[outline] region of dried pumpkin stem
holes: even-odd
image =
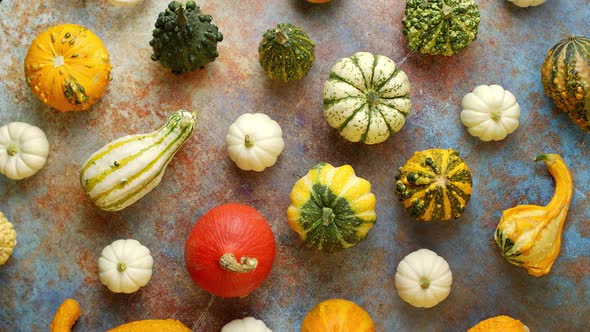
[[[13,156],[17,154],[18,153],[18,149],[16,145],[14,144],[10,144],[7,149],[7,153],[9,156]]]
[[[276,42],[282,45],[286,44],[289,40],[289,38],[286,34],[286,33],[281,30],[277,28],[275,31],[275,38]]]
[[[335,215],[332,209],[327,207],[324,207],[323,209],[322,222],[324,226],[326,226],[334,222],[335,218]]]
[[[444,16],[444,20],[452,18],[453,8],[449,6],[445,3],[443,2],[442,8],[442,12]]]
[[[240,262],[238,262],[236,256],[230,253],[226,253],[220,258],[219,263],[221,267],[225,270],[238,273],[248,273],[253,271],[257,268],[258,262],[257,258],[245,257],[241,258]]]

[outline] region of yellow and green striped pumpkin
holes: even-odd
[[[295,183],[290,195],[291,204],[288,208],[287,215],[289,226],[296,231],[308,247],[313,247],[328,252],[335,252],[355,245],[364,239],[377,220],[374,209],[376,201],[374,196],[371,192],[371,185],[367,180],[357,177],[352,167],[348,165],[335,168],[327,163],[320,163],[315,166],[302,178]]]
[[[80,178],[81,184],[88,197],[100,208],[107,211],[118,211],[136,202],[152,190],[159,184],[167,166],[175,154],[192,134],[196,125],[196,114],[180,110],[171,115],[165,125],[152,133],[144,134],[129,135],[110,142],[91,156],[82,167]]]
[[[541,69],[542,79],[546,94],[551,97],[559,109],[567,113],[574,122],[581,128],[586,131],[590,131],[590,38],[576,36],[572,36],[558,42],[554,47],[550,49]]]
[[[458,151],[451,149],[431,149],[415,153],[400,170],[396,178],[395,192],[407,211],[414,217],[420,221],[446,221],[452,218],[459,218],[470,199],[472,192],[472,180],[471,171],[460,156]]]

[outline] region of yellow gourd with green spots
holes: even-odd
[[[291,205],[288,209],[287,214],[289,226],[298,233],[308,247],[313,247],[328,252],[335,252],[355,245],[364,239],[377,220],[374,209],[376,201],[375,197],[371,192],[371,185],[367,180],[357,177],[353,169],[350,165],[334,168],[331,164],[321,163],[312,168],[306,175],[295,183],[290,195]]]

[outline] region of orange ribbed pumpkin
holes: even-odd
[[[49,106],[60,111],[77,111],[86,110],[102,96],[111,78],[111,67],[108,51],[98,36],[83,26],[71,24],[64,24],[51,27],[36,37],[29,48],[25,60],[25,70],[26,80],[35,95]]]
[[[481,321],[481,322],[467,331],[468,332],[529,332],[530,330],[521,322],[508,316],[502,315]]]
[[[353,302],[341,299],[331,299],[320,303],[313,308],[305,317],[302,324],[301,332],[331,332],[336,331],[359,332],[375,332],[376,330],[373,321],[367,312],[362,308]]]

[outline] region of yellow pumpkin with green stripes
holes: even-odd
[[[83,165],[80,176],[81,185],[89,198],[100,208],[107,211],[116,211],[121,210],[142,198],[159,184],[167,166],[177,152],[194,131],[196,124],[196,114],[180,110],[171,115],[165,125],[152,133],[131,135],[123,137],[109,143],[92,155]]]
[[[420,221],[446,221],[453,218],[457,219],[464,211],[465,207],[469,201],[472,193],[472,178],[470,170],[457,151],[452,149],[431,149],[415,153],[400,170],[396,178],[395,192],[407,211],[414,217]]]
[[[357,177],[353,169],[349,164],[336,168],[327,163],[320,163],[312,168],[306,175],[295,183],[290,195],[291,204],[287,211],[287,218],[290,227],[297,232],[308,247],[313,247],[328,252],[333,252],[354,246],[365,238],[376,221],[375,204],[375,196],[371,192],[371,184],[367,180]]]

